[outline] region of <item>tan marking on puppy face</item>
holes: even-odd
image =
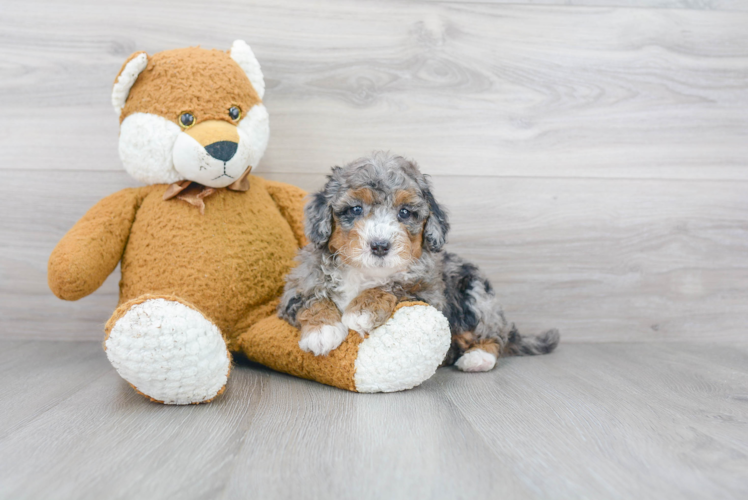
[[[416,192],[412,190],[398,190],[395,195],[394,203],[397,208],[402,205],[413,204],[418,202],[418,197]]]
[[[372,288],[363,291],[346,307],[346,313],[357,313],[368,312],[374,316],[373,324],[374,328],[378,327],[385,323],[392,314],[397,303],[397,299],[395,295],[376,288]]]
[[[407,242],[403,245],[399,255],[405,261],[416,260],[421,257],[423,249],[423,229],[415,234],[408,233],[408,228],[404,223],[400,223],[403,232],[405,232],[408,236]]]
[[[312,304],[309,308],[303,310],[297,315],[297,320],[302,327],[316,327],[326,325],[333,325],[341,321],[341,317],[340,312],[335,304],[329,300],[323,300]]]
[[[413,259],[417,259],[421,257],[423,248],[423,230],[413,235],[409,235],[410,237],[410,252]]]
[[[179,125],[179,117],[182,113],[189,112],[194,116],[196,124],[207,120],[221,120],[231,123],[235,123],[228,115],[229,108],[236,105],[241,111],[241,115],[245,116],[253,106],[261,101],[247,76],[236,62],[226,52],[192,47],[161,52],[149,57],[148,65],[140,74],[132,87],[120,117],[120,122],[133,113],[140,112],[158,115]]]
[[[352,256],[359,255],[362,251],[362,243],[359,235],[364,223],[363,219],[356,221],[352,229],[348,231],[344,231],[340,224],[336,223],[333,233],[328,243],[328,247],[331,253],[336,253],[340,256],[344,263],[351,265],[353,263]]]
[[[348,194],[351,198],[359,200],[369,205],[374,204],[375,198],[373,192],[368,188],[363,187],[358,189],[349,191]]]

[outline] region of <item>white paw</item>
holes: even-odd
[[[374,328],[374,315],[367,311],[362,311],[360,312],[345,312],[342,318],[342,323],[348,328],[357,332],[363,336],[371,332]]]
[[[488,371],[494,368],[497,358],[492,354],[480,349],[475,349],[464,354],[455,362],[455,366],[459,369],[466,372],[481,372]]]
[[[214,398],[226,384],[230,367],[230,359],[225,342],[218,328],[199,312],[179,302],[162,299],[151,299],[131,307],[115,324],[105,342],[106,355],[119,374],[139,391],[153,399],[168,404],[186,404],[203,402]]]
[[[319,327],[313,327],[302,330],[302,336],[298,346],[304,351],[311,352],[317,356],[322,355],[326,355],[331,351],[339,346],[348,335],[348,328],[340,322],[333,325],[323,325]]]

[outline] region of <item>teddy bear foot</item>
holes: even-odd
[[[357,392],[391,392],[407,390],[420,384],[432,376],[444,359],[450,345],[451,335],[447,319],[436,308],[420,303],[402,303],[390,319],[383,325],[373,330],[365,340],[360,344],[356,361],[355,384]]]
[[[118,308],[107,326],[108,335],[104,345],[108,358],[118,373],[138,391],[152,400],[166,404],[188,404],[208,402],[222,393],[226,385],[230,369],[230,357],[224,340],[218,328],[198,311],[178,301],[161,298],[141,298],[129,302]]]

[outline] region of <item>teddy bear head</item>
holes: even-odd
[[[269,136],[268,113],[262,102],[264,81],[260,66],[251,49],[245,42],[239,40],[226,52],[195,47],[165,51],[150,56],[143,52],[132,54],[122,67],[113,87],[112,102],[120,121],[119,154],[126,170],[136,179],[147,184],[170,183],[187,180],[214,188],[226,187],[240,181],[251,168],[257,165],[265,150]]]

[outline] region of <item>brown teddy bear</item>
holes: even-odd
[[[299,332],[275,315],[284,282],[299,247],[306,243],[303,227],[303,191],[296,187],[248,175],[264,153],[269,137],[268,114],[262,100],[265,86],[259,63],[246,43],[237,40],[228,52],[195,47],[166,51],[151,56],[139,51],[126,60],[113,86],[112,101],[120,122],[119,154],[126,170],[146,187],[125,189],[103,199],[85,214],[57,245],[48,261],[49,288],[61,299],[77,300],[95,291],[121,262],[120,303],[106,325],[105,352],[115,368],[136,390],[155,401],[172,404],[205,403],[224,392],[231,367],[231,353],[239,352],[274,369],[353,391],[372,392],[403,390],[419,384],[433,374],[449,348],[450,336],[446,319],[429,305],[413,303],[402,304],[387,323],[363,339],[354,332],[332,354],[317,357],[298,348]]]

